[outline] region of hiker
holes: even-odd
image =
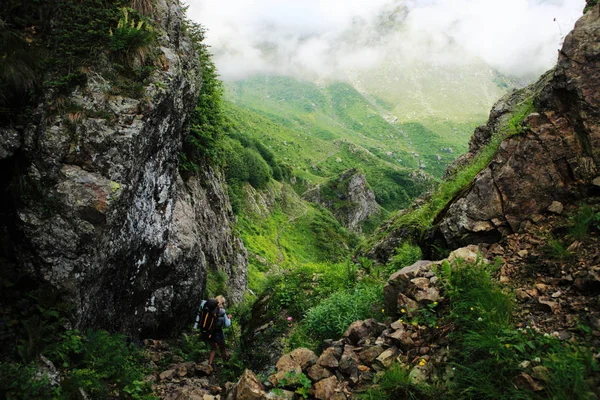
[[[209,359],[209,365],[213,366],[213,362],[216,352],[217,345],[220,349],[221,355],[225,362],[228,358],[226,351],[223,327],[231,327],[231,315],[227,315],[224,305],[226,301],[224,296],[219,295],[214,299],[202,300],[200,307],[201,311],[198,315],[194,328],[200,328],[202,338],[210,344],[211,348]]]

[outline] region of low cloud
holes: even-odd
[[[315,78],[341,78],[351,71],[372,69],[384,61],[395,63],[429,63],[443,66],[483,61],[504,74],[515,77],[532,77],[542,73],[554,65],[561,42],[582,13],[586,0],[310,0],[188,0],[190,17],[208,28],[207,41],[212,47],[217,67],[223,80],[235,80],[258,74],[276,74]]]

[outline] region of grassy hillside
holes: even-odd
[[[338,175],[347,169],[359,167],[365,171],[366,176],[376,195],[378,203],[386,209],[392,211],[406,207],[417,196],[429,188],[431,184],[431,177],[420,171],[399,165],[393,156],[388,156],[375,139],[370,142],[371,148],[365,148],[346,138],[342,138],[339,130],[320,130],[299,118],[286,118],[259,110],[251,110],[230,102],[225,102],[225,113],[228,117],[231,125],[230,130],[234,135],[245,136],[260,142],[275,155],[278,160],[291,168],[296,179],[294,187],[301,194],[308,186],[324,182],[329,178]],[[411,163],[416,164],[413,156],[408,156]],[[309,114],[315,116],[315,121],[320,115]]]
[[[496,90],[485,87],[486,95],[479,91],[471,91],[468,96],[462,91],[458,94],[459,81],[453,81],[454,88],[448,83],[436,93],[433,87],[444,80],[438,77],[431,77],[431,90],[417,89],[414,85],[402,88],[389,77],[382,82],[373,77],[371,83],[357,76],[352,84],[340,82],[321,85],[288,77],[261,76],[226,84],[226,96],[231,102],[249,109],[271,120],[297,131],[296,141],[307,141],[307,137],[318,138],[328,142],[344,139],[370,151],[378,157],[395,165],[413,169],[420,168],[437,177],[442,176],[445,166],[466,149],[467,142],[475,126],[485,121],[490,104],[506,90],[496,86]],[[418,95],[429,100],[438,97],[443,100],[431,105],[416,101],[413,97]],[[328,146],[313,148],[308,152],[328,156]],[[388,86],[387,92],[372,82]],[[410,108],[406,105],[407,98],[412,99]],[[457,96],[464,101],[455,102]],[[434,108],[437,113],[429,113]],[[421,76],[420,81],[427,80]],[[476,99],[469,103],[470,98]]]

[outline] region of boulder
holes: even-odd
[[[340,359],[338,368],[342,373],[346,375],[350,375],[354,367],[357,367],[359,363],[359,359],[355,351],[355,347],[350,345],[346,345],[343,353]]]
[[[317,361],[317,364],[323,367],[332,368],[337,368],[339,364],[339,359],[341,355],[341,351],[338,348],[332,347],[325,349]]]
[[[394,361],[395,358],[397,354],[397,349],[395,348],[391,348],[386,350],[378,356],[376,360],[386,369],[390,367]]]
[[[263,400],[267,398],[267,395],[262,384],[253,372],[247,369],[246,369],[239,380],[230,393],[233,397],[228,396],[227,399],[238,400]]]
[[[391,342],[395,344],[400,348],[405,351],[407,351],[415,347],[413,339],[411,337],[411,333],[403,329],[399,329],[386,336],[393,341]]]
[[[166,380],[170,380],[174,378],[176,376],[177,372],[175,369],[168,369],[160,373],[159,378],[161,381]]]
[[[291,355],[287,354],[283,356],[282,356],[276,364],[276,368],[278,372],[283,372],[296,371],[301,372],[303,368],[302,367],[299,363],[292,359]]]
[[[332,374],[330,370],[324,367],[323,367],[317,363],[308,369],[308,374],[307,374],[312,381],[316,382],[329,377],[333,375]]]
[[[344,334],[344,338],[347,343],[352,345],[357,346],[365,342],[369,338],[377,338],[387,327],[383,324],[379,323],[374,319],[367,319],[369,320],[356,321],[350,325]]]
[[[209,365],[197,364],[195,366],[195,372],[197,376],[207,376],[211,375],[214,371],[213,367]]]
[[[562,214],[564,207],[562,203],[557,201],[553,201],[548,208],[547,207],[548,212],[555,214]]]
[[[304,348],[298,348],[289,353],[293,361],[300,365],[303,370],[308,368],[316,363],[317,359],[316,355],[312,350]]]
[[[476,262],[477,259],[480,258],[479,254],[480,254],[478,246],[472,245],[468,245],[468,246],[457,249],[452,252],[449,256],[447,260],[451,263],[459,259],[471,264]]]
[[[279,389],[275,392],[273,391],[268,393],[266,397],[266,399],[273,400],[294,400],[295,396],[295,393],[291,391]]]
[[[314,398],[322,400],[331,400],[335,393],[338,384],[338,380],[336,376],[332,376],[322,380],[318,382],[314,385]]]
[[[406,293],[410,286],[415,284],[410,280],[423,277],[423,271],[431,272],[433,264],[431,261],[420,260],[410,266],[403,268],[390,276],[384,288],[384,300],[385,308],[391,316],[397,315],[400,309],[399,306],[399,295]],[[417,281],[420,283],[423,281]]]
[[[381,353],[383,353],[384,349],[380,346],[372,346],[374,347],[369,347],[359,352],[358,355],[359,358],[362,363],[368,366],[373,364],[373,363]]]

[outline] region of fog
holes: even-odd
[[[483,61],[507,76],[519,78],[537,76],[554,65],[562,41],[582,13],[586,0],[315,0],[186,0],[189,7],[188,16],[208,28],[207,39],[222,80],[235,80],[258,74],[279,74],[318,79],[341,78],[351,70],[368,70],[388,61],[407,63],[426,62],[442,66]]]

